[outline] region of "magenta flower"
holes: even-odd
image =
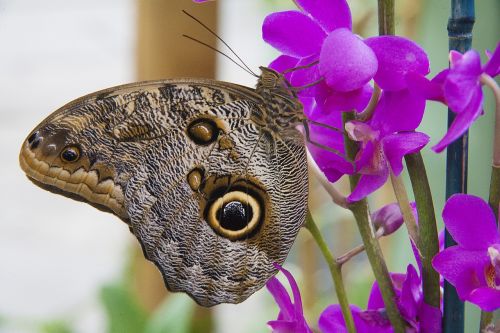
[[[472,124],[483,112],[482,108],[483,104],[483,94],[480,80],[482,75],[487,75],[493,77],[497,76],[500,71],[500,44],[499,44],[487,63],[481,68],[480,56],[478,52],[474,50],[470,50],[463,55],[455,51],[450,51],[450,69],[446,69],[441,72],[433,79],[429,81],[421,75],[413,73],[409,74],[407,80],[415,91],[424,95],[426,99],[431,100],[439,101],[447,105],[457,115],[444,137],[432,148],[436,152],[440,152],[445,149],[448,145],[465,133]]]
[[[411,333],[425,332],[432,333],[437,333],[441,332],[441,314],[440,310],[427,305],[423,300],[423,296],[421,279],[414,267],[412,265],[408,265],[406,274],[396,273],[391,273],[391,277],[395,290],[398,309],[408,325],[406,332]],[[367,310],[362,310],[356,306],[350,305],[355,325],[358,333],[392,333],[393,329],[386,315],[383,301],[378,284],[374,282],[368,301]],[[323,333],[336,332],[347,332],[341,310],[339,305],[331,305],[322,312],[319,321],[319,326]]]
[[[353,164],[346,159],[345,154],[344,141],[343,134],[319,125],[309,124],[311,140],[323,146],[336,150],[338,154],[331,152],[311,143],[307,144],[308,149],[320,169],[325,175],[330,182],[336,182],[343,174],[352,174],[354,171]],[[341,113],[335,112],[330,115],[325,115],[322,109],[316,102],[314,98],[308,97],[302,97],[301,101],[304,106],[304,111],[307,118],[322,124],[341,129],[342,125]]]
[[[365,98],[367,92],[371,92],[371,86],[367,83],[373,78],[383,89],[394,90],[407,88],[405,76],[410,71],[425,75],[430,71],[426,54],[418,45],[407,39],[396,36],[375,37],[364,40],[351,32],[352,26],[350,10],[345,0],[301,0],[296,1],[303,11],[292,11],[278,12],[267,16],[263,24],[263,39],[284,54],[270,64],[270,67],[280,71],[291,68],[308,65],[319,60],[318,65],[288,73],[287,77],[292,85],[297,87],[312,83],[324,78],[323,82],[301,92],[302,95],[314,96],[326,112],[331,113],[333,107],[342,111],[356,109],[360,112],[360,105]],[[342,103],[323,105],[326,98],[333,94]]]
[[[387,236],[398,230],[404,222],[404,219],[401,212],[399,205],[396,203],[392,203],[384,206],[371,214],[371,219],[372,223],[375,228],[377,235],[379,234]],[[413,201],[412,206],[415,207],[415,203]]]
[[[289,73],[286,77],[293,86],[299,87],[318,81],[320,77],[324,76],[326,81],[300,92],[302,96],[316,97],[324,110],[330,113],[331,109],[325,109],[324,99],[333,93],[344,104],[334,106],[344,111],[352,109],[359,105],[362,99],[366,99],[364,92],[370,89],[368,83],[376,72],[377,66],[377,60],[372,50],[358,37],[351,32],[352,27],[351,14],[346,0],[300,0],[296,3],[301,7],[301,11],[296,10],[273,13],[267,16],[262,27],[263,39],[284,54],[271,62],[270,67],[279,71],[296,67],[308,65],[319,60],[319,64]],[[326,106],[332,106],[331,102]]]
[[[267,283],[266,286],[272,295],[279,307],[280,311],[276,320],[270,321],[267,324],[272,328],[273,332],[284,333],[312,333],[304,317],[300,293],[296,282],[290,272],[275,263],[275,267],[283,273],[287,279],[291,287],[294,301],[292,302],[285,288],[276,277],[272,277]]]
[[[485,311],[493,311],[500,308],[500,234],[496,225],[496,219],[491,209],[485,201],[475,195],[457,194],[449,198],[445,205],[442,216],[447,229],[458,245],[447,248],[435,256],[433,260],[433,265],[436,270],[455,287],[460,298],[475,304]]]
[[[425,133],[413,132],[420,123],[423,115],[425,100],[406,89],[396,91],[384,91],[376,108],[372,119],[367,123],[353,121],[346,124],[346,130],[352,139],[360,143],[360,150],[356,158],[356,167],[361,176],[359,183],[347,199],[352,202],[360,200],[382,186],[388,178],[390,170],[397,176],[403,171],[402,159],[404,155],[419,151],[429,142],[429,137]]]

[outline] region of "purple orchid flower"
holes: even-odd
[[[295,67],[306,66],[318,62],[320,64],[286,74],[292,86],[303,86],[324,78],[323,82],[301,92],[302,95],[314,96],[322,106],[328,96],[336,95],[338,100],[336,106],[329,102],[325,111],[331,113],[331,106],[342,111],[356,109],[360,112],[360,102],[366,100],[366,93],[372,90],[369,80],[373,79],[385,90],[399,90],[407,87],[405,76],[409,71],[426,75],[429,71],[429,64],[426,54],[418,45],[407,39],[396,36],[375,37],[364,40],[352,33],[352,23],[350,10],[345,0],[297,0],[301,11],[287,11],[274,13],[266,17],[263,26],[263,39],[284,54],[270,64],[271,68],[281,71]]]
[[[441,332],[441,311],[428,305],[423,300],[423,296],[421,279],[414,267],[412,265],[408,265],[406,274],[396,273],[391,273],[391,277],[395,290],[398,309],[408,325],[406,332],[411,333],[425,332],[432,333],[437,333]],[[366,310],[362,310],[358,307],[353,305],[350,306],[357,332],[362,333],[392,333],[393,330],[385,312],[384,304],[378,284],[375,282],[371,290]],[[331,305],[322,312],[319,321],[319,326],[323,333],[336,332],[347,332],[341,310],[339,305]]]
[[[295,1],[301,9],[274,13],[267,16],[262,27],[263,39],[283,54],[270,63],[270,67],[279,71],[312,64],[318,61],[320,65],[316,64],[308,68],[287,73],[286,77],[293,86],[300,87],[319,80],[323,74],[327,82],[321,82],[310,88],[302,90],[300,96],[315,97],[324,110],[331,114],[330,106],[343,111],[353,109],[364,103],[368,103],[367,92],[371,93],[371,87],[368,83],[376,72],[377,66],[377,60],[372,50],[358,37],[351,32],[352,23],[350,10],[345,0],[300,0]],[[336,103],[325,103],[326,98],[335,94]],[[348,51],[353,56],[345,56]],[[335,61],[335,66],[330,65]],[[327,47],[323,52],[323,47]]]
[[[475,304],[485,311],[492,311],[500,308],[500,234],[496,225],[496,219],[491,209],[483,199],[472,195],[460,194],[455,194],[447,200],[442,214],[445,226],[458,245],[447,248],[435,256],[433,260],[433,265],[436,270],[455,287],[460,298]]]
[[[457,115],[444,137],[432,148],[436,152],[441,152],[451,143],[464,134],[472,124],[483,112],[483,94],[480,80],[483,75],[494,77],[500,73],[500,42],[487,63],[481,67],[480,56],[478,52],[474,50],[470,50],[463,55],[455,51],[450,51],[450,69],[445,69],[430,80],[415,72],[408,74],[407,80],[412,88],[422,94],[427,99],[441,102],[447,105]]]
[[[269,321],[268,324],[274,332],[281,333],[312,333],[304,317],[300,292],[297,284],[290,272],[275,263],[275,267],[283,273],[287,279],[291,287],[293,296],[293,304],[285,288],[276,277],[272,277],[267,283],[266,286],[279,306],[280,310],[277,320]]]
[[[360,142],[361,147],[356,158],[357,171],[361,174],[359,183],[347,199],[351,202],[361,200],[384,184],[388,178],[390,170],[397,176],[403,171],[402,159],[404,155],[419,151],[429,142],[429,137],[425,133],[414,132],[415,128],[420,124],[425,106],[425,101],[407,89],[397,91],[384,91],[374,113],[373,118],[367,123],[353,121],[346,124],[346,130],[353,140]]]

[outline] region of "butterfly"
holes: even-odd
[[[42,188],[68,197],[86,202],[102,210],[111,212],[125,222],[141,244],[144,255],[158,267],[169,290],[187,292],[199,305],[210,306],[222,303],[239,303],[261,288],[277,271],[274,263],[283,263],[307,214],[308,174],[304,136],[296,127],[304,122],[303,110],[295,92],[283,75],[269,68],[262,67],[255,89],[230,83],[201,79],[160,80],[128,84],[96,92],[74,100],[52,113],[31,132],[23,143],[19,156],[20,164],[29,179]]]

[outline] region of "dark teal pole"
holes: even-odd
[[[472,38],[472,31],[475,18],[474,7],[474,0],[451,0],[451,15],[448,22],[449,50],[456,50],[463,53],[471,48]],[[468,131],[460,138],[450,145],[447,150],[446,171],[446,199],[456,193],[467,193],[468,151]],[[454,287],[445,280],[444,291],[443,333],[464,333],[464,303],[460,300]],[[456,244],[447,231],[445,237],[445,246],[448,247]],[[448,113],[448,127],[450,126],[456,115],[449,110]]]

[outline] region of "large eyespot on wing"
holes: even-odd
[[[248,120],[248,108],[243,111],[240,118],[227,116],[231,110],[252,106],[246,100],[234,104],[210,110],[213,117],[227,119],[227,131],[222,142],[216,140],[207,145],[198,144],[188,137],[189,144],[179,144],[174,135],[168,138],[164,136],[155,140],[155,149],[151,148],[144,154],[152,163],[143,163],[133,178],[126,194],[133,231],[141,242],[146,257],[157,265],[164,277],[166,285],[170,290],[187,292],[199,305],[210,306],[221,303],[239,303],[261,288],[276,271],[273,262],[283,263],[305,217],[307,194],[307,167],[305,163],[305,149],[303,143],[293,143],[292,149],[271,136],[262,134],[257,125]],[[289,158],[290,154],[298,155]]]

